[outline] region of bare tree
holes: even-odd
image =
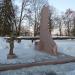
[[[34,36],[38,35],[39,33],[39,29],[40,17],[40,13],[43,6],[44,5],[47,3],[47,0],[32,0],[32,10],[34,14],[33,20],[34,22]]]
[[[20,15],[18,28],[18,35],[20,35],[21,27],[22,22],[26,16],[27,17],[28,17],[26,12],[30,10],[26,7],[30,5],[29,2],[30,4],[30,0],[22,0],[21,10]]]
[[[62,20],[60,16],[56,16],[58,17],[55,17],[55,22],[56,28],[59,28],[59,34],[61,37],[62,33]]]
[[[72,23],[72,16],[71,15],[73,11],[71,9],[67,9],[65,13],[65,25],[67,29],[67,35],[70,36],[71,35]]]
[[[58,13],[56,13],[56,9],[52,6],[49,6],[49,11],[50,9],[49,16],[49,27],[50,35],[51,33],[54,28],[54,21],[56,20],[54,20],[56,16],[54,16]]]

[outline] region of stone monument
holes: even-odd
[[[57,48],[56,44],[53,40],[51,34],[50,34],[48,25],[49,21],[49,7],[50,6],[44,5],[41,12],[40,26],[40,40],[38,44],[39,49],[42,51],[44,51],[50,53],[52,55],[57,55]]]

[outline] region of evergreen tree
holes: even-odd
[[[2,10],[1,10],[1,14],[0,14],[1,16],[0,16],[0,19],[1,19],[1,25],[0,25],[0,29],[3,35],[10,35],[12,31],[13,33],[14,25],[15,25],[15,13],[14,13],[13,5],[12,5],[12,1],[11,0],[3,0],[3,2],[2,2],[2,7],[1,8]],[[3,27],[1,28],[1,27]],[[2,29],[2,30],[1,29]]]
[[[4,1],[0,0],[0,36],[2,34],[3,28],[3,16],[2,12],[3,2]]]

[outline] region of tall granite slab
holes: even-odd
[[[41,51],[44,51],[49,53],[53,55],[57,55],[57,48],[56,44],[53,40],[51,34],[50,34],[48,25],[49,21],[49,7],[45,5],[46,6],[43,6],[41,13],[40,27],[40,35],[39,48]]]

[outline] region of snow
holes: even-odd
[[[56,58],[46,53],[43,53],[35,49],[34,45],[35,44],[30,41],[28,40],[23,40],[19,43],[16,41],[15,40],[14,47],[14,52],[17,56],[17,58],[15,59],[7,59],[7,55],[9,51],[9,43],[6,42],[6,39],[0,38],[0,63],[3,64],[9,64],[22,63],[26,63],[37,62],[47,60],[49,60],[53,58],[56,59]]]
[[[64,53],[68,55],[75,56],[75,40],[55,40],[56,43],[58,47],[58,51]]]
[[[53,72],[57,74],[58,75],[75,75],[74,72],[75,74],[75,63],[70,63],[66,64],[58,65],[53,65],[43,66],[37,67],[25,68],[16,70],[12,70],[3,72],[0,72],[0,75],[51,75],[53,74],[49,74],[47,73]]]
[[[54,57],[46,53],[43,53],[36,50],[34,46],[34,43],[30,42],[32,41],[26,40],[21,40],[21,41],[19,44],[16,40],[15,43],[14,52],[18,57],[15,59],[7,59],[7,55],[9,51],[9,43],[5,41],[7,40],[2,37],[0,37],[0,63],[3,64],[8,64],[23,63],[28,63],[41,61],[48,60],[53,60],[50,58],[56,59],[55,55]],[[56,65],[50,65],[42,66],[27,68],[25,68],[17,70],[11,70],[3,72],[0,72],[0,75],[51,75],[47,73],[54,72],[58,74],[56,75],[75,75],[75,63],[66,63],[68,64]],[[75,56],[75,40],[55,40],[56,43],[58,47],[58,51],[64,53],[68,55]]]

